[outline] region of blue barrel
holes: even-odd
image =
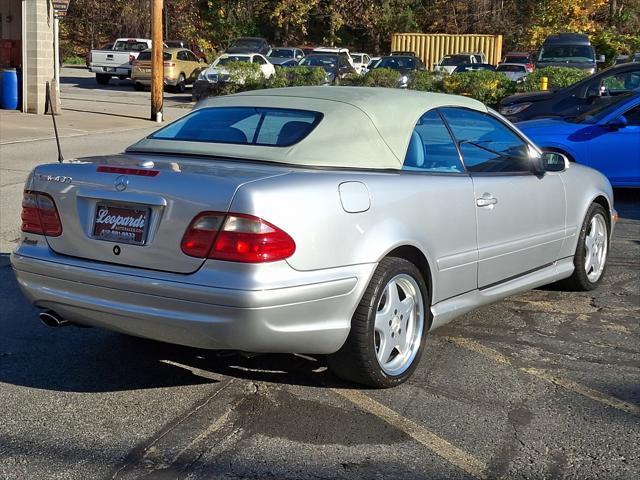
[[[5,69],[0,72],[0,109],[16,110],[18,107],[18,78],[16,69]]]

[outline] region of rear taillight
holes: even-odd
[[[45,193],[32,191],[25,191],[23,197],[21,218],[22,218],[21,231],[28,233],[42,234],[49,236],[58,236],[62,234],[62,224],[54,201],[51,196]]]
[[[196,257],[247,263],[258,263],[276,261],[290,257],[294,253],[296,248],[295,243],[289,235],[277,227],[257,217],[243,214],[223,214],[215,212],[205,212],[196,216],[185,233],[181,245],[182,250],[185,254]]]
[[[176,64],[172,62],[163,62],[163,66],[166,68],[172,68],[176,66]]]

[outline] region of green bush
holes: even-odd
[[[512,82],[502,73],[483,70],[481,71],[474,71],[451,74],[443,78],[443,83],[444,91],[447,93],[471,97],[482,102],[487,105],[494,106],[498,104],[501,99],[513,93],[514,89]]]
[[[428,92],[443,92],[444,88],[443,83],[445,74],[440,72],[435,72],[423,70],[424,71],[417,71],[412,73],[409,80],[408,87],[410,89]]]
[[[563,67],[545,67],[528,74],[525,80],[520,86],[518,90],[526,92],[536,91],[540,91],[540,80],[543,76],[548,78],[548,89],[563,88],[573,84],[589,75],[586,71],[575,68]]]
[[[312,86],[323,85],[325,82],[325,73],[322,68],[314,67],[296,66],[298,67],[288,67],[278,68],[276,71],[276,75],[272,76],[267,83],[267,86],[271,88],[277,88],[299,86]]]
[[[400,75],[398,71],[386,68],[375,68],[367,73],[362,80],[362,86],[373,87],[387,87],[392,88],[397,87],[400,79]]]
[[[365,76],[357,73],[349,73],[343,77],[340,81],[340,85],[345,86],[364,86],[364,80]]]
[[[63,60],[63,64],[72,65],[85,65],[86,63],[86,59],[78,56],[70,56],[68,57],[64,57]]]

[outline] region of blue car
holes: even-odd
[[[543,150],[564,153],[570,160],[593,168],[603,173],[614,187],[640,187],[640,88],[612,98],[611,102],[601,104],[574,118],[568,119],[551,118],[526,121],[516,124],[520,129]]]

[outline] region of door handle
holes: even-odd
[[[498,203],[498,199],[492,196],[491,196],[491,194],[486,193],[481,197],[476,200],[477,207],[494,207],[492,206]]]

